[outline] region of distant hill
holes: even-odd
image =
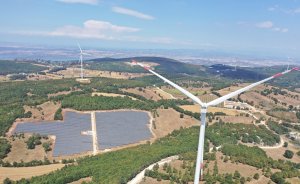
[[[20,62],[12,61],[0,60],[0,75],[14,74],[17,73],[29,73],[38,72],[47,69],[47,67],[46,67],[35,65],[31,63],[27,62]]]
[[[154,67],[156,71],[163,73],[179,74],[196,75],[203,75],[204,73],[205,68],[199,65],[194,65],[180,62],[173,59],[166,58],[160,57],[132,57],[130,58],[123,58],[119,59],[111,58],[104,58],[94,59],[90,60],[88,68],[92,69],[107,70],[119,72],[146,72],[141,67],[135,66],[131,66],[124,63],[126,62],[130,62],[133,60],[147,62],[151,62],[159,64],[159,65]]]
[[[253,80],[260,80],[265,78],[268,76],[264,73],[260,73],[250,68],[244,68],[236,67],[236,68],[231,66],[220,64],[214,64],[216,65],[212,65],[206,70],[210,73],[215,75],[219,75],[226,78],[252,81]]]

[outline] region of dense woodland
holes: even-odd
[[[47,69],[47,67],[40,66],[32,64],[28,62],[24,62],[8,61],[0,60],[0,75],[14,74],[17,73],[36,73]]]

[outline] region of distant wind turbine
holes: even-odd
[[[80,52],[80,58],[79,59],[81,67],[81,71],[80,76],[82,80],[84,77],[83,61],[83,55],[89,55],[83,52],[79,43],[76,44],[78,45]]]
[[[169,84],[190,98],[196,103],[200,105],[199,111],[201,108],[201,122],[199,136],[198,148],[197,155],[196,167],[194,179],[194,184],[199,184],[199,180],[203,178],[203,170],[204,164],[203,160],[204,150],[204,140],[205,134],[206,118],[207,108],[210,106],[215,106],[225,101],[254,87],[270,80],[279,77],[292,71],[300,71],[300,69],[297,67],[278,73],[270,77],[252,84],[233,92],[216,99],[211,101],[207,103],[203,103],[200,99],[181,87],[162,76],[152,70],[150,67],[138,62],[134,60],[132,62],[133,65],[138,65],[142,67],[146,70],[150,72],[160,78],[165,82]]]

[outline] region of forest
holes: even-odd
[[[40,66],[32,64],[29,62],[20,62],[12,61],[0,60],[0,75],[14,74],[21,73],[36,73],[47,69],[47,67]]]

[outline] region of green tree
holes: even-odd
[[[253,177],[254,179],[258,180],[260,176],[259,175],[258,173],[255,173]]]
[[[289,159],[291,159],[294,155],[294,153],[290,150],[286,150],[283,156]]]

